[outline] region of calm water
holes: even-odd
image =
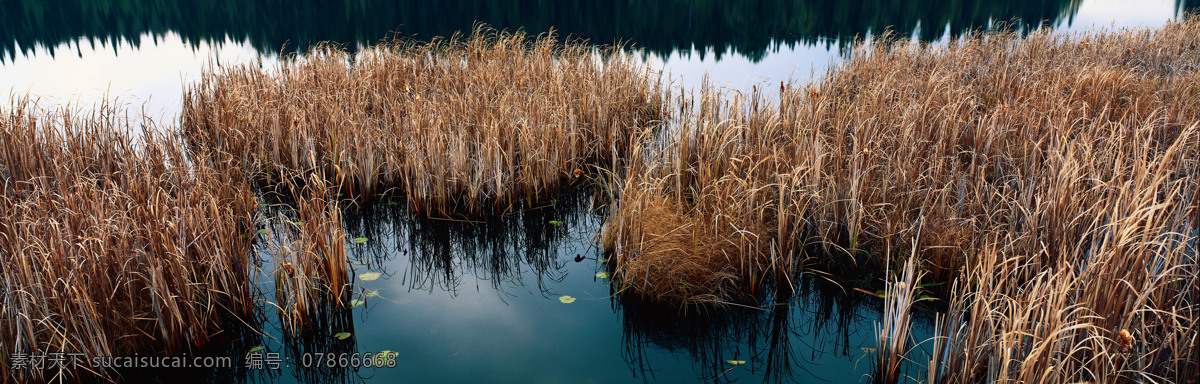
[[[801,275],[800,294],[785,303],[733,310],[729,312],[684,316],[615,299],[600,271],[594,240],[604,216],[587,190],[564,197],[557,205],[480,223],[417,220],[387,203],[346,211],[348,236],[369,238],[367,244],[348,244],[356,274],[381,273],[379,280],[356,280],[355,297],[366,304],[349,310],[328,309],[317,314],[315,331],[294,337],[280,330],[278,314],[264,302],[262,314],[242,327],[230,325],[229,342],[195,352],[241,358],[256,345],[283,358],[279,370],[236,368],[206,372],[181,371],[131,372],[130,380],[190,380],[222,382],[445,382],[538,383],[864,381],[869,368],[880,301],[864,294],[843,294],[839,288]],[[183,86],[196,80],[208,63],[268,62],[320,40],[336,40],[354,49],[394,33],[424,39],[470,29],[475,21],[536,32],[551,30],[601,43],[626,42],[645,49],[646,60],[684,87],[694,87],[706,74],[719,85],[741,90],[759,82],[812,81],[836,62],[850,40],[879,33],[890,25],[901,34],[934,41],[971,29],[1013,20],[1023,30],[1044,27],[1086,32],[1100,27],[1157,26],[1198,5],[1195,0],[930,2],[913,0],[844,2],[746,1],[454,1],[428,2],[352,0],[311,2],[273,1],[46,1],[0,0],[0,91],[9,96],[33,95],[45,106],[74,104],[85,108],[108,96],[169,123],[177,115]],[[397,367],[354,369],[300,367],[307,353],[362,353],[398,351]],[[930,336],[929,325],[919,317],[913,334],[917,342]],[[264,300],[274,300],[272,278],[260,274]],[[264,252],[263,271],[275,265]],[[331,336],[343,331],[353,335],[342,341]],[[564,294],[578,299],[568,305],[559,301]]]

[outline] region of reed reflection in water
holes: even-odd
[[[288,332],[283,314],[274,306],[273,243],[259,242],[260,313],[242,323],[229,325],[225,342],[200,351],[196,355],[233,356],[237,366],[222,370],[188,372],[189,381],[219,383],[352,383],[377,381],[450,382],[473,379],[489,382],[526,382],[537,379],[565,382],[795,382],[802,381],[859,382],[871,373],[875,341],[872,327],[880,318],[882,301],[804,272],[797,278],[795,295],[764,292],[760,305],[748,303],[688,312],[640,303],[613,292],[606,279],[594,275],[607,269],[596,260],[604,256],[595,244],[605,212],[601,196],[588,188],[580,188],[550,205],[519,210],[516,214],[482,220],[432,220],[411,216],[401,204],[389,204],[387,197],[367,206],[341,202],[346,247],[354,277],[345,303],[339,305],[331,300],[314,300],[301,331]],[[394,369],[330,364],[327,356],[373,355],[388,350],[398,353]],[[139,370],[123,374],[137,382],[174,382],[180,370]],[[291,202],[269,195],[264,216],[296,221]],[[917,310],[913,343],[930,338],[932,310]],[[278,369],[246,367],[246,357],[278,355]],[[912,361],[927,361],[928,343],[916,346]],[[911,363],[906,374],[916,377],[924,371],[920,363]],[[559,295],[579,297],[572,305],[559,302]]]
[[[767,383],[804,382],[814,380],[830,382],[858,382],[869,380],[875,349],[874,323],[880,320],[882,303],[879,298],[854,292],[848,293],[839,285],[805,273],[799,277],[796,294],[772,293],[760,307],[731,306],[728,310],[685,313],[618,299],[613,300],[623,316],[623,356],[634,376],[645,382],[657,382],[677,376],[677,372],[665,372],[655,368],[673,355],[688,355],[696,379],[709,382],[761,381]],[[932,338],[934,307],[923,307],[914,312],[912,350],[909,361],[903,368],[910,377],[919,377],[924,371],[923,361],[927,361],[932,344],[924,341]]]

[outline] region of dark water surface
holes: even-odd
[[[197,354],[235,356],[235,367],[218,370],[173,370],[127,372],[129,381],[290,382],[315,383],[355,382],[606,383],[641,382],[864,382],[869,374],[881,301],[805,275],[797,276],[799,294],[778,305],[766,294],[758,306],[683,316],[676,312],[624,302],[615,297],[602,273],[595,237],[603,222],[602,202],[585,190],[568,195],[554,205],[477,223],[417,219],[385,201],[369,207],[349,207],[344,216],[349,238],[368,238],[366,244],[347,243],[356,276],[380,272],[376,280],[355,279],[354,296],[366,304],[350,309],[325,308],[317,313],[315,330],[295,336],[282,331],[274,302],[269,242],[263,242],[261,283],[264,311],[244,326],[230,325],[228,343],[197,350]],[[837,60],[848,42],[892,27],[898,34],[937,41],[964,31],[1009,22],[1023,30],[1044,27],[1083,31],[1104,27],[1157,26],[1198,5],[1194,0],[1120,1],[874,1],[834,2],[770,1],[454,1],[430,2],[353,0],[339,1],[46,1],[0,0],[0,90],[16,96],[28,94],[42,99],[42,106],[73,104],[87,107],[108,95],[169,123],[178,113],[183,86],[197,79],[211,59],[227,64],[263,59],[268,65],[282,54],[328,39],[354,49],[393,34],[426,39],[468,30],[477,22],[538,33],[552,29],[599,43],[625,42],[644,49],[647,63],[670,73],[675,83],[690,88],[707,74],[719,85],[741,90],[759,82],[812,81]],[[347,369],[316,363],[315,353],[359,353],[396,351],[396,367]],[[281,357],[279,369],[249,369],[241,363],[254,347]],[[926,311],[914,323],[914,344],[932,334]],[[919,360],[908,374],[922,375]],[[577,299],[569,304],[559,301],[565,294]],[[332,335],[351,333],[344,341]]]
[[[259,277],[263,300],[261,315],[246,326],[230,326],[229,342],[195,354],[233,357],[242,365],[226,370],[137,370],[124,373],[130,381],[173,383],[183,373],[185,380],[198,382],[309,383],[402,382],[407,383],[531,383],[860,382],[870,373],[875,339],[873,327],[880,317],[881,300],[868,295],[843,292],[839,286],[803,275],[797,276],[798,295],[779,304],[764,294],[761,304],[684,315],[676,310],[622,301],[612,293],[599,258],[604,257],[595,244],[605,214],[600,197],[583,188],[551,205],[477,223],[413,218],[397,203],[385,201],[363,207],[347,207],[344,221],[348,239],[367,238],[364,244],[347,243],[356,280],[351,297],[364,303],[349,309],[326,307],[317,312],[312,329],[296,335],[285,331],[274,306],[272,243],[263,236]],[[396,351],[394,368],[332,368],[323,362],[325,354],[371,354],[383,351]],[[918,310],[913,331],[914,343],[931,338],[931,309]],[[249,355],[259,359],[269,353],[278,355],[279,369],[244,367]],[[915,346],[914,358],[927,358],[929,343]],[[286,204],[266,216],[288,215]],[[909,374],[919,375],[922,365],[912,363]],[[378,272],[381,277],[366,282],[360,277]],[[576,298],[571,304],[559,300],[563,295]],[[352,334],[343,341],[333,335],[345,332]]]

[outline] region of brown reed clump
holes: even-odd
[[[937,47],[885,37],[855,50],[851,58],[814,87],[781,86],[781,97],[770,102],[755,94],[729,95],[709,90],[677,104],[680,113],[655,141],[640,144],[621,188],[621,197],[604,233],[612,243],[614,280],[636,296],[673,303],[725,301],[758,291],[765,280],[781,286],[800,264],[852,277],[886,275],[885,266],[913,256],[941,296],[953,304],[934,377],[941,381],[1041,381],[1183,380],[1200,371],[1200,269],[1197,258],[1200,217],[1200,47],[1200,21],[1194,18],[1152,30],[1126,30],[1075,37],[1042,30],[1024,38],[1001,33],[971,35]],[[1121,329],[1139,341],[1122,348]]]
[[[349,294],[350,280],[345,231],[342,225],[341,213],[322,178],[312,173],[304,187],[286,186],[293,193],[294,218],[281,213],[274,222],[270,234],[275,254],[276,269],[273,273],[276,292],[276,303],[284,328],[295,336],[309,327],[308,321],[321,305],[344,305]]]
[[[256,203],[240,168],[228,163],[216,162],[206,152],[188,153],[180,141],[161,133],[145,120],[139,139],[132,139],[131,123],[108,104],[83,117],[69,110],[41,111],[25,98],[0,113],[0,267],[0,354],[5,357],[0,376],[22,382],[77,377],[85,372],[44,371],[9,366],[20,356],[63,354],[69,359],[129,355],[148,348],[174,354],[207,344],[223,320],[250,313],[254,307],[247,258],[251,256],[250,215]]]
[[[471,36],[421,43],[401,39],[364,49],[352,55],[334,46],[322,46],[283,61],[278,68],[264,69],[254,65],[215,68],[185,94],[183,128],[192,146],[224,150],[243,160],[258,178],[270,181],[316,172],[327,176],[326,182],[349,196],[369,197],[393,188],[400,190],[413,210],[431,216],[504,212],[551,195],[568,182],[573,171],[589,164],[608,163],[627,153],[634,134],[655,126],[662,104],[659,80],[640,61],[616,48],[597,51],[587,44],[558,42],[553,34],[532,38],[523,33],[502,33],[480,26]]]

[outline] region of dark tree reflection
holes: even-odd
[[[0,59],[9,60],[38,46],[53,47],[82,38],[86,41],[126,41],[137,46],[145,34],[154,38],[173,31],[190,43],[248,40],[260,53],[299,48],[318,41],[336,41],[353,47],[372,43],[393,33],[425,39],[470,30],[477,21],[503,29],[523,29],[537,34],[554,28],[564,35],[580,37],[599,43],[630,42],[659,54],[694,48],[722,55],[733,51],[757,61],[770,50],[785,45],[843,42],[891,27],[906,34],[915,30],[921,39],[939,39],[947,29],[953,34],[972,29],[984,28],[997,21],[1036,26],[1044,21],[1055,22],[1072,16],[1078,8],[1079,0],[956,1],[878,0],[847,2],[781,0],[760,1],[678,0],[650,1],[552,1],[530,0],[500,2],[480,0],[418,1],[349,0],[309,1],[256,0],[236,2],[146,0],[136,2],[108,0],[5,0],[0,7]],[[1194,7],[1193,0],[1182,0],[1181,6]]]

